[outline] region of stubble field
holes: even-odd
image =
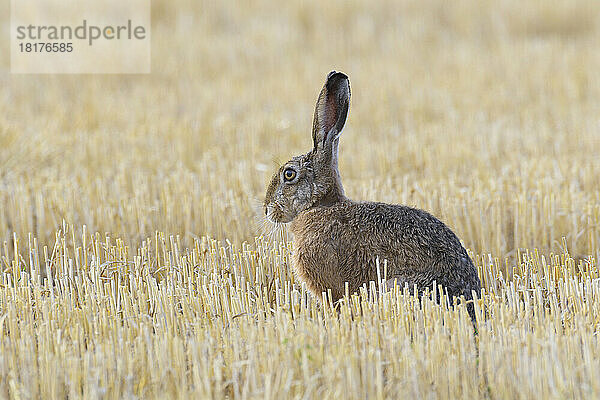
[[[261,2],[246,3],[160,0],[152,3],[152,75],[11,75],[8,58],[2,57],[0,84],[0,398],[494,398],[600,398],[600,7],[593,1],[406,1]],[[340,142],[340,172],[349,198],[407,204],[427,210],[448,224],[462,240],[477,266],[485,293],[476,305],[476,335],[464,306],[451,307],[397,291],[378,298],[368,289],[343,301],[336,310],[309,295],[292,273],[291,236],[266,224],[260,209],[266,183],[279,163],[310,148],[313,105],[327,73],[334,68],[349,74],[353,95],[349,117]],[[8,38],[8,3],[0,6],[3,36]],[[9,54],[8,40],[0,41],[1,54]]]

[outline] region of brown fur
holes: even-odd
[[[291,222],[291,230],[294,235],[294,267],[297,274],[319,299],[323,291],[331,290],[334,302],[344,296],[346,281],[351,293],[367,282],[377,280],[377,258],[383,275],[383,261],[387,260],[387,284],[407,285],[412,289],[414,284],[421,291],[435,283],[444,287],[450,296],[465,296],[466,300],[472,298],[472,291],[480,293],[480,282],[475,267],[455,234],[443,223],[425,211],[404,206],[370,202],[355,202],[345,197],[339,173],[337,160],[339,136],[345,123],[350,99],[349,81],[345,74],[333,71],[329,74],[316,105],[313,128],[313,149],[309,153],[295,157],[281,167],[270,183],[265,200],[265,212],[270,219],[279,222]],[[296,172],[296,177],[290,182],[285,181],[282,172],[289,168]],[[471,304],[468,310],[473,318],[473,308]]]

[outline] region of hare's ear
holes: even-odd
[[[345,124],[349,107],[350,97],[350,92],[349,79],[344,73],[333,71],[327,75],[327,80],[320,94],[316,105],[313,124],[313,137],[314,151],[326,155],[331,155],[334,150],[337,154],[337,140]]]

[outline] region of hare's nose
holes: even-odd
[[[268,213],[268,209],[265,205],[264,210],[265,215],[269,214]]]

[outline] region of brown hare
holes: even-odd
[[[377,258],[383,275],[383,260],[387,260],[387,286],[392,288],[395,283],[403,287],[407,284],[412,291],[415,284],[419,292],[434,285],[442,285],[450,296],[464,296],[467,300],[472,299],[472,291],[480,295],[480,281],[475,267],[456,235],[443,223],[425,211],[405,206],[371,202],[355,202],[345,196],[338,168],[338,149],[339,137],[346,121],[350,100],[349,78],[341,72],[331,71],[316,103],[312,133],[313,149],[305,154],[294,157],[279,168],[267,189],[264,208],[267,218],[274,222],[289,224],[294,237],[293,266],[296,274],[319,299],[324,291],[330,290],[334,302],[344,296],[346,281],[351,294],[364,284],[378,279]],[[469,303],[468,310],[473,319],[473,306]]]

